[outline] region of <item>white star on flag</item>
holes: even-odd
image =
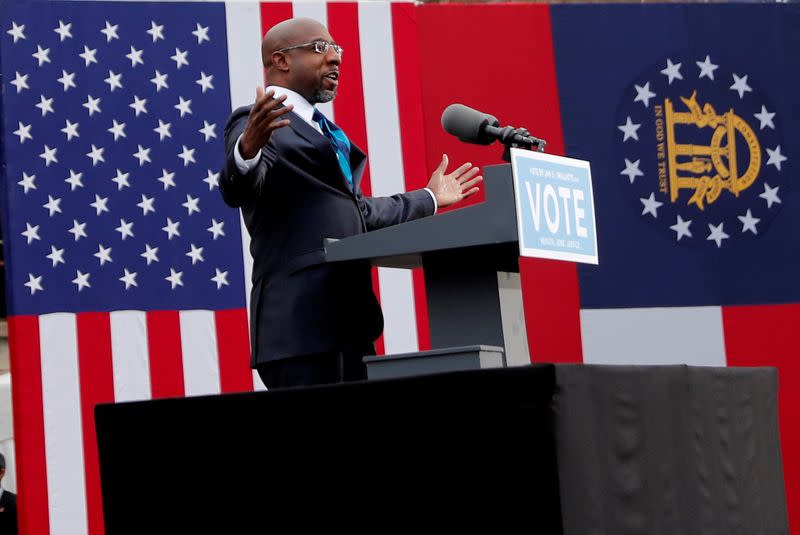
[[[70,176],[64,180],[70,185],[70,191],[74,191],[78,187],[84,187],[82,181],[82,177],[83,173],[81,172],[76,173],[71,169],[69,170]]]
[[[164,25],[157,25],[155,21],[151,21],[151,29],[146,32],[152,36],[153,44],[159,39],[164,40],[163,29],[164,31]]]
[[[209,27],[204,27],[197,23],[196,26],[196,30],[190,33],[196,36],[198,45],[203,43],[205,41],[210,41],[208,35]]]
[[[714,72],[718,67],[718,65],[713,64],[710,59],[708,54],[703,62],[697,61],[696,63],[700,70],[699,78],[707,77],[713,81],[714,79]]]
[[[38,60],[38,66],[41,67],[45,63],[51,63],[51,60],[49,58],[49,48],[44,50],[41,46],[37,45],[37,52],[31,55]]]
[[[72,123],[66,118],[64,128],[59,131],[63,132],[66,136],[68,141],[71,141],[73,137],[80,137],[77,129],[80,123]]]
[[[667,58],[667,67],[660,71],[663,74],[668,77],[668,84],[670,85],[676,79],[682,80],[684,78],[680,72],[681,63],[673,64],[671,59]]]
[[[15,135],[19,136],[20,140],[19,139],[21,145],[27,139],[34,139],[30,133],[32,125],[25,125],[21,122],[18,123],[19,128],[13,132]]]
[[[93,143],[91,146],[92,150],[85,155],[92,159],[92,167],[96,166],[98,162],[105,162],[103,155],[104,149],[103,147],[96,147]]]
[[[158,126],[152,130],[159,134],[159,141],[163,141],[166,137],[172,137],[171,132],[170,134],[171,123],[165,123],[160,119],[158,119]]]
[[[115,89],[119,88],[119,89],[123,88],[121,81],[122,74],[115,73],[110,69],[108,72],[108,77],[103,80],[108,84],[109,84],[110,90],[113,93]]]
[[[723,227],[724,223],[722,222],[716,226],[709,224],[708,225],[710,232],[706,239],[711,241],[715,241],[718,248],[722,246],[722,241],[729,238],[729,235],[723,231]]]
[[[42,206],[47,209],[50,217],[54,216],[55,213],[62,213],[60,206],[61,198],[54,198],[48,194],[48,202]]]
[[[43,277],[39,276],[37,277],[29,273],[29,281],[23,284],[30,289],[31,295],[33,295],[38,291],[43,291],[43,286],[42,288],[41,282]]]
[[[216,219],[212,218],[212,225],[207,230],[212,233],[214,241],[220,236],[224,236],[225,234],[223,230],[224,222],[217,222]]]
[[[202,180],[207,183],[209,187],[209,191],[213,190],[215,186],[218,187],[219,181],[219,172],[215,173],[214,174],[211,170],[207,170],[207,177]]]
[[[119,25],[111,25],[109,21],[105,21],[105,28],[99,31],[105,35],[106,35],[107,43],[110,43],[114,39],[119,39],[117,32]]]
[[[199,262],[205,261],[202,255],[204,247],[197,247],[193,244],[190,244],[191,250],[185,254],[192,259],[192,266]]]
[[[184,167],[188,166],[191,163],[195,163],[194,152],[195,154],[195,149],[190,149],[184,145],[182,147],[182,152],[178,154],[179,158],[183,159],[184,163]]]
[[[216,124],[211,124],[207,122],[209,121],[203,120],[204,127],[198,131],[203,134],[206,142],[213,138],[217,137],[215,130]]]
[[[127,222],[123,219],[120,219],[120,225],[114,229],[121,234],[121,240],[125,240],[128,237],[134,237],[134,234],[132,230],[133,222]]]
[[[684,221],[680,215],[677,215],[677,220],[675,225],[670,226],[670,228],[677,233],[676,240],[680,241],[684,236],[690,238],[693,236],[689,228],[693,220],[688,220]]]
[[[229,285],[227,279],[228,271],[221,271],[217,268],[215,268],[215,272],[216,272],[215,276],[210,279],[217,284],[217,290],[221,289],[223,285]]]
[[[62,77],[56,80],[63,85],[63,89],[65,92],[70,88],[76,88],[77,86],[74,81],[75,73],[69,73],[65,70],[62,69]]]
[[[159,260],[157,255],[159,247],[150,248],[149,244],[145,244],[145,250],[140,256],[146,259],[148,267],[152,262],[158,262]]]
[[[98,63],[96,56],[97,49],[90,49],[84,45],[84,52],[78,55],[84,59],[86,68],[93,63]]]
[[[132,286],[138,286],[136,280],[137,272],[129,272],[126,267],[124,270],[124,275],[118,279],[125,284],[125,289],[128,290]]]
[[[114,141],[117,141],[121,137],[127,137],[124,131],[126,124],[124,123],[117,123],[116,119],[112,119],[112,127],[107,130],[108,132],[112,133],[114,137]]]
[[[164,279],[171,283],[171,289],[174,290],[178,286],[183,286],[182,278],[183,272],[174,270],[173,268],[170,268],[170,275]]]
[[[102,244],[98,244],[98,252],[93,255],[99,259],[100,266],[102,266],[107,262],[113,262],[113,261],[110,255],[112,248],[104,248]]]
[[[634,102],[642,102],[647,109],[649,106],[649,100],[657,95],[649,89],[650,84],[648,81],[644,86],[634,85],[637,94],[636,98],[635,96]]]
[[[162,168],[162,175],[157,180],[163,183],[165,192],[170,187],[176,187],[174,180],[175,173],[167,171],[167,170]]]
[[[640,198],[640,202],[642,202],[643,206],[642,215],[649,213],[655,218],[657,218],[657,209],[663,205],[663,203],[655,199],[654,193],[651,192],[650,196],[647,198]]]
[[[142,58],[143,50],[137,50],[134,46],[130,46],[130,52],[125,57],[131,61],[131,67],[134,68],[139,64],[143,65],[144,63]]]
[[[128,105],[133,108],[135,112],[136,117],[138,117],[140,113],[147,113],[146,104],[148,99],[138,99],[140,98],[134,94],[134,102]]]
[[[41,110],[43,118],[48,113],[54,113],[53,105],[53,98],[46,99],[44,95],[40,95],[40,103],[34,106]]]
[[[14,22],[12,22],[12,28],[5,33],[11,35],[13,39],[13,43],[16,44],[19,39],[26,39],[26,36],[24,34],[25,25],[18,25]]]
[[[773,119],[776,114],[775,112],[768,112],[765,106],[763,104],[760,112],[753,115],[759,120],[760,124],[760,130],[762,130],[766,127],[773,129],[775,128],[773,121]]]
[[[181,119],[187,114],[192,114],[191,105],[192,99],[186,100],[181,96],[179,96],[179,102],[173,107],[179,110]]]
[[[92,287],[88,280],[91,273],[83,273],[78,269],[76,273],[76,278],[71,281],[78,286],[78,292],[82,291],[86,287]]]
[[[620,125],[616,127],[624,133],[623,142],[624,142],[631,138],[637,141],[639,140],[637,132],[641,125],[632,122],[630,116],[628,116],[624,125]]]
[[[137,207],[141,208],[143,212],[143,216],[146,216],[150,212],[156,212],[153,206],[155,198],[153,197],[147,197],[144,193],[141,196],[141,202],[137,203]]]
[[[166,89],[169,87],[167,83],[167,79],[168,75],[166,73],[162,74],[159,70],[155,70],[154,78],[149,80],[156,86],[156,91],[158,92],[162,89]]]
[[[45,160],[46,168],[52,163],[57,163],[58,161],[56,154],[57,152],[57,147],[51,148],[47,145],[44,145],[44,152],[38,155]]]
[[[104,212],[109,212],[107,205],[108,201],[108,197],[101,197],[97,194],[95,194],[95,201],[89,205],[96,209],[96,216],[102,215],[100,214]]]
[[[179,71],[182,66],[188,66],[189,64],[187,57],[188,55],[188,51],[182,51],[176,47],[175,54],[169,58],[176,62],[176,67]]]
[[[779,185],[773,188],[769,186],[769,184],[765,182],[764,185],[764,191],[758,196],[764,199],[767,203],[768,210],[773,204],[782,202],[778,195]]]
[[[130,187],[128,180],[130,173],[123,173],[120,169],[116,169],[116,176],[110,179],[118,185],[118,190],[122,190],[124,186],[125,187]]]
[[[88,238],[88,237],[85,231],[86,223],[80,223],[75,219],[73,219],[73,226],[68,232],[74,234],[74,241],[78,242],[81,237]]]
[[[50,259],[52,263],[52,267],[56,267],[60,263],[65,263],[63,257],[64,253],[64,249],[58,249],[54,246],[51,245],[51,250],[50,254],[46,255],[46,258]]]
[[[209,90],[215,89],[212,83],[213,75],[207,75],[201,71],[201,78],[195,82],[200,85],[202,89],[202,94]]]
[[[91,95],[87,95],[87,101],[81,106],[87,108],[90,117],[95,113],[100,113],[101,111],[99,105],[101,100],[99,97],[94,99]]]
[[[196,212],[200,213],[201,210],[198,208],[199,198],[195,198],[191,197],[188,193],[186,196],[187,200],[180,206],[187,207],[188,215],[192,216],[192,213]]]
[[[180,232],[179,232],[178,228],[180,224],[180,221],[173,222],[170,218],[166,218],[167,223],[165,227],[162,227],[162,230],[167,233],[169,241],[174,237],[180,236]]]
[[[132,155],[139,160],[140,167],[147,163],[152,162],[149,155],[151,150],[150,148],[146,148],[141,145],[137,145],[139,150]]]
[[[65,24],[62,20],[58,20],[59,27],[54,29],[54,32],[58,34],[60,38],[60,42],[63,42],[65,39],[73,37],[70,31],[72,24],[70,23]]]
[[[639,168],[640,160],[636,160],[635,162],[631,162],[629,159],[625,158],[625,169],[619,173],[622,175],[627,175],[631,184],[633,184],[637,176],[643,176],[644,174]]]
[[[26,222],[26,231],[24,231],[20,234],[27,238],[27,244],[30,245],[32,241],[41,239],[38,234],[39,225],[33,226]]]
[[[753,217],[750,209],[749,208],[744,216],[738,216],[738,218],[742,224],[742,233],[747,231],[751,231],[754,235],[758,234],[756,226],[760,221],[760,219]]]
[[[768,160],[766,165],[772,165],[776,167],[776,169],[780,171],[782,162],[787,161],[785,160],[789,159],[781,154],[781,146],[777,145],[775,149],[771,149],[764,147],[769,156]]]
[[[737,91],[739,95],[740,99],[743,98],[744,94],[752,91],[751,87],[747,84],[748,74],[740,78],[737,74],[733,74],[734,83],[730,87],[729,89]]]
[[[24,188],[24,193],[27,194],[30,189],[37,189],[34,183],[36,175],[29,175],[23,171],[23,179],[16,183]]]
[[[28,74],[22,75],[18,72],[15,71],[15,79],[9,83],[13,84],[17,89],[17,95],[24,89],[29,89],[27,82],[29,76]]]

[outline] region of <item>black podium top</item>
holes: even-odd
[[[421,267],[425,256],[443,254],[464,256],[466,261],[479,261],[489,259],[500,268],[509,263],[509,267],[515,267],[519,255],[516,213],[511,169],[509,163],[484,168],[486,201],[480,204],[338,240],[328,239],[325,244],[326,262],[335,262],[370,259],[374,266],[409,268]]]

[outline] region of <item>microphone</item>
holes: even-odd
[[[539,152],[543,152],[546,142],[541,139],[531,136],[525,128],[515,128],[510,126],[500,127],[499,122],[495,117],[458,103],[454,103],[448,106],[442,114],[441,121],[443,129],[463,142],[482,145],[488,145],[498,140],[507,147],[523,148],[530,150],[535,146]]]

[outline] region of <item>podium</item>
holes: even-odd
[[[471,346],[497,346],[504,349],[507,365],[529,364],[529,360],[519,276],[519,256],[516,213],[511,166],[504,164],[484,168],[486,201],[480,204],[338,240],[325,240],[326,262],[370,261],[374,266],[411,269],[423,267],[427,293],[431,346],[433,350]]]

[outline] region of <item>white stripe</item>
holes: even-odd
[[[110,321],[114,388],[115,401],[119,402],[151,399],[151,391],[146,313],[142,311],[127,310],[110,312]]]
[[[57,313],[43,315],[39,317],[43,408],[50,531],[51,535],[79,535],[87,532],[86,497],[78,359],[76,318],[74,314]]]
[[[372,192],[376,196],[385,196],[405,191],[403,168],[392,34],[391,4],[387,2],[359,2],[359,22],[363,85]],[[386,354],[417,351],[418,346],[412,272],[408,270],[379,268],[380,297],[385,319],[384,341]]]
[[[180,311],[180,324],[185,392],[187,396],[197,395],[216,394],[220,393],[220,378],[215,319],[214,312],[205,310]]]
[[[309,18],[317,21],[326,27],[328,26],[327,15],[327,3],[316,1],[294,1],[292,4],[293,16],[296,18]],[[335,122],[333,102],[316,104],[316,108],[330,120]]]
[[[726,362],[721,307],[682,307],[678,308],[660,308],[580,310],[584,363],[599,364],[685,364],[703,366],[725,366]]]

